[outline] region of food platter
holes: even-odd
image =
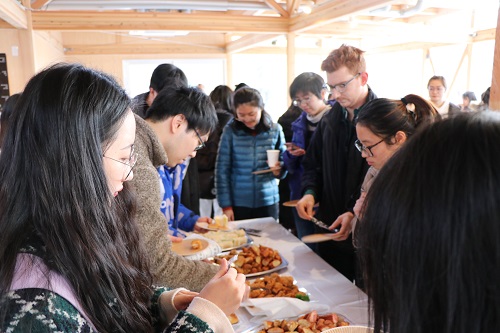
[[[283,269],[288,266],[288,261],[275,250],[262,246],[252,245],[252,246],[243,248],[238,250],[234,249],[230,251],[223,252],[212,259],[212,263],[217,263],[219,259],[225,258],[226,260],[238,254],[238,258],[232,266],[245,275],[247,278],[263,276]],[[255,249],[257,248],[263,251],[258,255],[251,255],[252,248]],[[260,257],[260,261],[255,261],[255,263],[247,258]],[[273,267],[262,271],[261,268]],[[258,270],[255,272],[249,272],[250,268],[252,270]],[[249,268],[246,268],[248,263]]]
[[[283,297],[296,298],[303,301],[310,301],[310,296],[305,288],[300,288],[297,286],[297,282],[291,275],[280,275],[277,273],[272,273],[272,274],[257,278],[247,282],[250,287],[250,292],[249,297],[254,299],[276,297]]]
[[[262,276],[268,274],[275,272],[276,272],[285,268],[288,266],[288,261],[280,255],[282,261],[280,265],[269,270],[253,273],[245,274],[246,278]]]
[[[344,316],[340,314],[331,312],[330,313],[320,314],[314,310],[299,317],[288,318],[272,320],[267,320],[253,332],[263,333],[278,332],[290,332],[292,333],[302,331],[307,328],[309,332],[316,333],[323,332],[321,333],[330,332],[361,333],[361,331],[357,331],[341,330],[341,328],[346,328],[350,327],[350,321]],[[365,326],[363,333],[374,332],[368,330]],[[272,328],[276,328],[278,327],[282,328],[282,331]]]
[[[210,224],[206,222],[197,222],[196,224],[199,228],[210,231],[225,231],[227,232],[235,230],[235,226],[230,223],[226,226],[225,227],[217,226],[214,224]]]
[[[237,229],[230,232],[222,231],[211,231],[204,233],[198,234],[199,236],[215,241],[221,247],[222,251],[229,251],[233,249],[238,249],[247,246],[251,245],[253,243],[253,239],[247,235],[245,231],[241,229]]]
[[[179,255],[184,256],[188,256],[199,252],[205,249],[209,246],[209,242],[205,239],[195,238],[201,242],[201,246],[199,248],[195,249],[192,248],[192,244],[193,238],[188,238],[190,239],[184,239],[180,242],[172,242],[172,250]]]
[[[225,251],[229,251],[235,249],[240,249],[240,248],[248,246],[253,244],[254,240],[249,236],[247,234],[246,239],[247,237],[247,242],[243,244],[240,245],[227,248],[224,248],[221,250]]]

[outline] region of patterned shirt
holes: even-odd
[[[180,164],[171,168],[165,166],[161,166],[157,169],[160,177],[160,187],[162,198],[160,210],[166,216],[171,234],[175,236],[183,236],[183,233],[179,229],[186,231],[192,231],[196,222],[200,217],[186,207],[181,203],[182,181],[186,172],[187,166],[184,164]]]

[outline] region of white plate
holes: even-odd
[[[196,240],[192,238],[188,238],[190,239],[184,239],[180,242],[172,242],[172,250],[179,255],[184,256],[188,256],[202,251],[208,247],[209,246],[209,242],[207,240],[203,239],[196,238],[196,239],[201,241],[201,247],[197,249],[192,249],[191,245],[193,240]]]
[[[280,254],[281,259],[281,263],[280,265],[269,270],[264,271],[260,272],[246,274],[244,275],[248,278],[252,277],[256,277],[268,274],[274,272],[278,271],[287,267],[288,265],[288,261]],[[219,256],[224,256],[229,254],[229,252],[225,251],[218,255]],[[232,267],[234,267],[234,264],[231,264]]]
[[[206,222],[197,222],[196,225],[200,228],[205,230],[214,231],[232,231],[236,229],[236,227],[229,222],[227,228],[228,229],[222,229],[214,227],[213,228],[213,224],[209,224]]]
[[[338,327],[327,330],[321,333],[373,333],[374,329],[369,327],[363,326],[344,326],[342,327]]]
[[[329,329],[322,332],[323,333],[372,333],[373,329],[367,331],[368,327],[356,326],[343,326]],[[279,318],[267,319],[269,321],[279,320],[296,321],[300,317],[305,314],[297,316],[283,318]],[[256,332],[260,332],[260,330],[264,330],[264,323],[263,325],[258,326],[256,330],[246,331],[242,332],[245,333]],[[343,318],[344,321],[351,323],[351,321],[343,315],[335,312],[339,317]],[[317,316],[323,316],[331,313],[321,313]],[[343,330],[348,328],[354,328],[356,329],[351,331],[349,330]],[[355,330],[361,328],[365,330]]]
[[[282,168],[280,167],[275,167],[267,169],[259,170],[252,172],[252,174],[256,175],[268,173],[279,170]]]
[[[307,243],[317,243],[322,242],[329,241],[333,240],[332,235],[333,237],[334,233],[325,233],[323,234],[312,234],[304,236],[301,239],[302,242]]]
[[[311,296],[310,293],[308,293],[306,289],[301,287],[298,287],[298,291],[301,292],[305,293],[309,298],[309,300],[303,300],[299,298],[293,296],[289,296],[286,298],[295,298],[306,302],[310,301]],[[276,298],[283,297],[285,296],[281,296],[269,295],[270,296],[262,297],[249,297],[252,299],[257,300],[255,299],[270,298]],[[252,284],[257,281],[266,279],[264,278],[266,277],[258,277],[258,278],[251,280],[253,281],[248,281],[252,291]],[[293,285],[297,287],[297,282],[292,276],[288,275],[280,275],[280,277],[291,277],[293,280]],[[259,288],[253,288],[256,289],[261,289]]]

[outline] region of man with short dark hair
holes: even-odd
[[[134,97],[132,104],[133,112],[137,114],[142,118],[146,118],[146,111],[152,104],[159,92],[165,87],[171,87],[175,88],[183,86],[188,87],[188,81],[182,70],[172,64],[165,63],[156,67],[152,74],[150,81],[149,91]]]
[[[348,223],[354,216],[352,212],[355,203],[360,194],[360,188],[368,167],[366,162],[355,148],[354,143],[357,138],[355,127],[355,120],[358,112],[366,103],[376,97],[367,84],[368,77],[363,51],[355,47],[343,45],[332,51],[322,64],[321,69],[327,72],[327,80],[332,98],[336,100],[331,109],[320,121],[308,147],[303,163],[304,171],[302,179],[302,189],[303,195],[297,205],[297,211],[301,218],[309,220],[314,215],[313,210],[315,203],[320,202],[316,215],[318,219],[329,225],[338,219]],[[319,255],[351,281],[355,280],[355,257],[351,236],[347,240],[331,241],[318,244]]]
[[[217,271],[216,266],[201,262],[188,260],[172,252],[169,236],[169,221],[175,230],[179,225],[174,224],[184,217],[178,216],[179,200],[169,198],[168,191],[171,179],[167,170],[180,165],[189,156],[195,157],[197,149],[203,146],[210,132],[215,129],[217,122],[216,112],[208,96],[194,88],[182,87],[178,89],[164,89],[160,91],[148,111],[146,121],[136,115],[137,129],[135,147],[139,157],[135,167],[134,180],[130,182],[134,188],[138,198],[138,211],[137,218],[139,229],[149,255],[151,269],[155,277],[155,283],[164,284],[173,288],[182,287],[199,292]],[[193,228],[197,218],[189,215]],[[164,208],[164,213],[160,212],[160,207]]]

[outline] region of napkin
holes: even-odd
[[[299,316],[312,311],[315,310],[320,313],[329,311],[329,306],[327,305],[316,302],[309,302],[300,300],[300,299],[288,297],[271,297],[267,298],[250,298],[243,302],[242,304],[252,316],[265,316],[269,318],[278,319]]]
[[[201,260],[213,257],[218,254],[222,252],[220,245],[219,245],[214,241],[198,235],[196,234],[192,234],[188,236],[184,239],[192,239],[190,240],[198,239],[202,239],[208,241],[209,245],[204,249],[191,255],[185,256],[185,258],[192,260]]]

